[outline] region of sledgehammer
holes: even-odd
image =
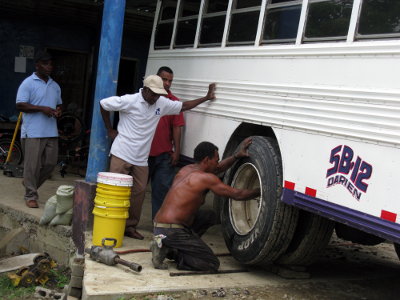
[[[133,262],[129,262],[120,258],[118,254],[113,251],[113,248],[116,244],[116,239],[112,238],[102,238],[102,246],[93,246],[90,248],[85,248],[85,252],[89,254],[91,259],[104,264],[112,266],[117,264],[121,264],[128,267],[134,271],[141,272],[142,266]],[[105,241],[113,241],[114,244],[110,246],[105,245]]]

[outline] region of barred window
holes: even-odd
[[[196,0],[181,0],[180,11],[178,19],[176,36],[175,41],[175,47],[190,47],[194,45],[194,41],[196,33],[197,27],[198,16],[200,7],[200,1]]]
[[[382,0],[378,1],[374,0],[364,0],[362,4],[357,35],[357,38],[386,37],[396,37],[400,36],[400,1],[386,0]]]
[[[302,1],[290,0],[272,0],[267,6],[266,11],[262,43],[295,43],[297,35],[299,23],[301,8]]]
[[[226,12],[228,6],[229,0],[206,0],[204,13],[203,14],[199,45],[216,46],[220,46],[222,42],[223,33],[225,24]]]
[[[345,40],[347,37],[353,5],[353,0],[336,0],[322,1],[310,0],[309,8],[307,17],[304,37],[304,41],[339,40]]]
[[[171,43],[175,14],[176,10],[177,2],[176,0],[166,0],[162,2],[162,4],[158,24],[155,35],[155,43],[154,45],[155,49],[162,49],[169,48]]]
[[[229,32],[227,44],[229,45],[244,44],[253,44],[255,40],[256,36],[260,12],[261,4],[261,0],[238,0],[234,2],[232,10],[230,22]]]

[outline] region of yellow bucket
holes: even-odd
[[[129,207],[130,205],[131,187],[122,187],[114,186],[98,183],[96,190],[95,205],[109,207]]]
[[[126,220],[128,217],[128,210],[125,208],[111,208],[95,206],[93,211],[94,217],[92,244],[96,246],[102,246],[102,242],[103,238],[113,238],[117,240],[115,248],[121,247],[123,242]],[[112,241],[105,241],[105,245],[109,246],[112,245]]]
[[[130,197],[131,193],[131,187],[127,186],[115,186],[101,183],[97,183],[97,186],[96,191],[102,193],[104,193],[118,197]]]
[[[132,177],[128,175],[106,172],[99,172],[97,178],[97,184],[95,201],[95,206],[93,211],[94,217],[93,234],[92,241],[93,245],[102,246],[102,242],[103,238],[113,238],[117,240],[115,247],[121,247],[123,240],[126,222],[129,215],[128,210],[130,203],[131,190],[133,179]],[[112,242],[106,240],[104,245],[111,246]]]

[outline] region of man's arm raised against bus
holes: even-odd
[[[181,111],[185,111],[194,108],[202,103],[207,101],[210,100],[214,100],[215,98],[215,94],[216,84],[214,83],[210,83],[208,91],[206,95],[207,96],[197,99],[183,102]]]

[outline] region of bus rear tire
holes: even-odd
[[[299,213],[299,217],[293,238],[287,250],[277,261],[278,264],[289,265],[307,266],[311,264],[317,256],[326,246],[329,242],[335,226],[335,222],[306,211],[300,210]]]
[[[249,151],[249,157],[240,159],[225,175],[224,182],[236,188],[249,189],[260,187],[262,193],[258,199],[246,201],[237,201],[227,198],[222,199],[221,221],[223,234],[227,247],[235,259],[243,263],[253,265],[266,265],[271,263],[281,255],[288,247],[292,239],[298,215],[298,210],[280,201],[282,190],[282,167],[280,154],[276,143],[273,139],[260,136],[254,136]]]

